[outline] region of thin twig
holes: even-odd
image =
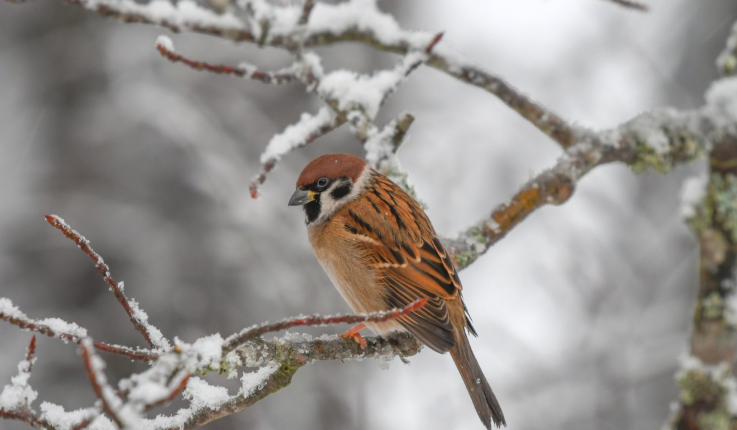
[[[81,348],[81,352],[86,370],[92,386],[93,390],[101,402],[103,411],[120,427],[123,428],[123,422],[119,416],[115,407],[112,403],[121,399],[111,398],[111,395],[114,395],[114,390],[108,385],[107,380],[103,372],[93,360],[101,360],[94,353],[90,339],[86,338],[80,344]]]
[[[32,410],[26,409],[19,411],[6,411],[0,408],[0,418],[20,421],[34,428],[49,430],[58,430],[55,426],[46,420],[42,419],[35,413]]]
[[[60,339],[66,342],[71,342],[76,344],[80,344],[82,337],[67,333],[61,333],[56,331],[49,326],[35,320],[25,317],[20,317],[14,314],[10,315],[0,312],[0,320],[3,320],[22,329],[41,334],[50,337]],[[159,357],[159,354],[147,349],[134,349],[129,347],[109,344],[101,342],[95,342],[94,347],[98,350],[123,356],[132,360],[143,361],[152,361]]]
[[[185,389],[191,375],[187,373],[175,387],[167,397],[152,404],[146,405],[146,410],[148,410],[158,406],[162,406],[171,402]]]
[[[360,315],[328,316],[315,315],[311,316],[290,318],[271,324],[265,324],[252,328],[243,331],[226,339],[226,343],[223,347],[223,354],[230,352],[249,340],[259,337],[267,333],[279,331],[299,326],[318,326],[345,323],[354,324],[368,322],[382,322],[400,318],[420,309],[426,304],[428,298],[423,298],[413,302],[404,308],[388,311],[376,312]]]
[[[628,0],[607,0],[609,1],[629,9],[638,10],[644,12],[649,11],[649,6],[639,2]]]
[[[434,47],[439,43],[445,33],[441,32],[437,33],[430,43],[429,43],[425,49],[425,53],[429,55],[432,54]]]
[[[629,164],[633,169],[642,170],[649,166],[660,171],[665,171],[678,164],[688,162],[704,155],[704,148],[736,131],[727,126],[730,120],[715,113],[712,106],[707,105],[698,110],[681,112],[658,111],[642,114],[614,130],[600,132],[591,140],[585,140],[567,150],[553,168],[545,171],[528,182],[506,203],[500,205],[487,216],[475,223],[453,239],[444,240],[445,245],[454,256],[456,267],[463,269],[472,263],[534,211],[549,204],[561,204],[570,198],[578,181],[595,167],[608,163],[621,162]],[[658,131],[657,136],[667,141],[663,148],[656,150],[646,141],[647,136],[641,133],[643,122]]]
[[[230,75],[259,81],[268,84],[286,84],[298,82],[296,75],[290,69],[274,72],[259,72],[254,68],[241,66],[235,67],[192,60],[170,49],[159,41],[156,45],[156,48],[162,56],[173,62],[178,62],[186,65],[196,70],[203,70],[218,74]]]
[[[206,24],[191,18],[195,15],[185,13],[180,16],[160,18],[154,14],[132,11],[122,2],[107,2],[107,4],[85,0],[60,0],[66,4],[83,7],[104,17],[110,17],[126,23],[136,23],[156,25],[170,30],[176,33],[187,31],[215,36],[238,42],[255,42],[254,34],[242,26],[219,23],[215,24],[211,23]],[[203,12],[210,12],[203,8]]]
[[[336,32],[319,28],[296,31],[292,34],[271,35],[257,39],[251,31],[245,28],[229,24],[218,25],[206,24],[188,19],[192,16],[183,14],[176,19],[161,19],[154,14],[147,14],[140,12],[132,12],[124,7],[112,3],[106,4],[84,0],[61,0],[65,3],[84,7],[104,16],[113,17],[122,21],[158,25],[176,32],[187,31],[211,35],[235,41],[257,43],[293,51],[294,46],[302,46],[306,48],[344,42],[357,42],[366,44],[383,51],[405,55],[409,52],[418,48],[414,42],[425,33],[409,31],[403,31],[389,43],[380,37],[380,29],[355,25],[344,25],[344,30]],[[500,78],[467,61],[460,59],[459,55],[445,47],[441,53],[435,48],[426,64],[471,85],[481,88],[494,94],[510,107],[546,134],[558,142],[565,148],[571,146],[578,136],[585,135],[589,132],[571,124],[549,109],[534,101]],[[365,11],[381,18],[389,16],[377,9]],[[325,4],[320,6],[327,11],[338,6]],[[373,20],[368,19],[364,22],[383,22],[383,19]],[[347,19],[358,19],[356,16]]]
[[[305,0],[303,7],[302,13],[298,21],[298,25],[303,25],[307,24],[308,21],[312,11],[315,5],[315,0]]]
[[[34,358],[36,347],[36,336],[34,335],[31,340],[27,349],[27,352],[25,360],[28,362],[28,367],[27,372],[30,373],[32,372],[34,362]]]
[[[336,129],[345,123],[346,121],[345,117],[335,116],[325,123],[324,123],[316,129],[311,132],[304,140],[290,148],[293,150],[307,146],[318,138]],[[250,194],[252,198],[257,198],[259,195],[259,186],[263,184],[267,177],[268,173],[272,171],[276,165],[280,157],[271,157],[262,163],[262,166],[260,171],[251,181],[249,185]]]
[[[98,416],[93,416],[95,417],[90,417],[82,420],[81,422],[74,426],[71,430],[84,430],[88,428],[94,421],[97,417]]]
[[[58,229],[68,238],[76,243],[79,248],[92,259],[103,278],[118,301],[122,306],[129,317],[135,328],[144,338],[150,347],[158,347],[161,345],[154,345],[148,324],[140,319],[134,312],[129,300],[120,287],[111,276],[109,268],[100,255],[91,248],[87,239],[67,225],[63,219],[55,215],[46,215],[45,218],[49,224]]]

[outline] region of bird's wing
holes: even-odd
[[[347,205],[348,213],[343,219],[345,229],[356,238],[368,265],[374,269],[378,283],[385,287],[384,300],[388,308],[403,308],[419,298],[428,298],[427,304],[421,309],[398,320],[404,327],[432,349],[441,352],[447,351],[455,345],[454,329],[449,316],[446,300],[460,299],[461,283],[449,255],[436,236],[433,228],[421,207],[406,193],[384,176],[374,175],[366,193],[362,194],[357,200]]]

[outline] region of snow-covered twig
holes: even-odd
[[[31,411],[31,406],[37,397],[37,393],[28,383],[35,360],[34,356],[36,342],[35,335],[30,342],[26,352],[25,359],[18,364],[18,374],[11,378],[11,384],[5,385],[2,391],[0,391],[0,411],[13,412]]]
[[[167,404],[171,402],[179,396],[186,387],[191,375],[187,373],[181,379],[174,387],[171,391],[168,396],[157,401],[146,405],[146,410],[150,409]]]
[[[442,33],[438,33],[423,50],[407,54],[393,69],[380,71],[372,75],[363,75],[345,70],[339,70],[326,74],[322,70],[319,59],[314,53],[299,53],[298,57],[303,70],[298,76],[307,89],[315,92],[333,111],[332,116],[327,108],[322,108],[317,115],[304,114],[298,123],[290,126],[282,133],[273,137],[261,157],[262,168],[258,175],[251,181],[250,190],[252,197],[258,197],[258,188],[282,156],[295,149],[300,148],[349,121],[356,136],[365,146],[369,163],[375,158],[387,159],[392,156],[412,122],[404,116],[399,130],[394,132],[395,123],[388,125],[386,129],[391,128],[391,136],[378,130],[373,121],[379,109],[410,73],[422,64],[426,60],[442,37]],[[377,157],[372,157],[371,153],[386,146],[385,142],[394,142],[392,149]],[[410,188],[405,180],[398,183],[406,189]],[[398,171],[398,163],[394,162],[392,171]],[[379,164],[371,164],[375,168],[379,169]]]
[[[292,68],[288,68],[274,72],[260,72],[253,66],[244,63],[236,67],[216,64],[192,60],[176,52],[172,40],[167,36],[159,36],[156,42],[155,46],[161,55],[173,62],[178,62],[186,65],[196,70],[203,70],[218,74],[226,74],[259,81],[268,84],[286,84],[299,82]]]
[[[104,412],[121,428],[127,427],[134,428],[139,428],[140,418],[134,411],[129,408],[124,408],[123,401],[109,384],[106,376],[104,372],[105,364],[103,360],[94,352],[93,343],[90,338],[84,338],[80,344],[83,361],[94,392],[100,401]]]
[[[707,99],[707,104],[697,110],[681,112],[670,110],[656,111],[642,114],[615,129],[602,131],[579,141],[567,150],[554,167],[541,173],[526,184],[507,202],[500,205],[490,213],[454,238],[444,240],[459,269],[467,267],[535,210],[549,204],[561,204],[571,196],[578,181],[595,167],[608,163],[621,162],[628,164],[636,171],[642,171],[650,167],[664,173],[676,165],[691,161],[703,155],[718,142],[726,137],[737,138],[737,109],[733,112],[719,102],[719,85],[729,86],[729,82],[716,83]]]
[[[33,364],[35,363],[35,356],[34,358],[36,347],[36,337],[37,336],[33,335],[28,347],[25,360],[28,364],[26,371],[30,374],[33,368]]]
[[[719,417],[720,422],[731,423],[737,422],[737,379],[734,374],[734,365],[737,360],[737,135],[737,118],[732,119],[731,130],[714,139],[709,149],[709,173],[701,178],[690,181],[684,200],[687,206],[686,221],[695,235],[700,249],[699,288],[690,331],[689,354],[682,362],[676,377],[679,384],[680,394],[672,409],[672,415],[667,426],[674,429],[691,428],[698,430],[711,428],[712,417]],[[713,84],[706,97],[708,102],[730,112],[737,117],[737,77],[731,77],[735,72],[734,54],[737,49],[737,22],[717,63],[718,69],[725,78]]]
[[[274,168],[281,157],[291,151],[308,145],[318,138],[334,130],[345,123],[345,118],[332,114],[330,109],[323,107],[315,116],[304,112],[299,121],[295,124],[289,126],[281,133],[271,139],[261,157],[261,170],[251,181],[249,185],[250,194],[255,199],[259,194],[259,186],[264,183],[269,172]]]
[[[50,337],[59,339],[65,342],[70,342],[79,344],[83,338],[87,335],[87,330],[79,326],[75,323],[70,323],[57,318],[49,318],[41,320],[35,320],[30,318],[16,307],[8,298],[0,298],[0,320],[3,320],[22,329],[45,335]],[[123,356],[133,360],[144,361],[150,361],[158,357],[158,354],[150,350],[144,349],[134,349],[128,347],[99,342],[95,342],[94,347],[99,350]]]
[[[105,281],[109,286],[111,291],[127,313],[136,330],[141,334],[149,345],[160,350],[164,350],[170,347],[168,341],[159,330],[148,322],[148,316],[138,305],[134,300],[128,299],[123,291],[123,285],[115,282],[112,278],[110,273],[109,268],[100,255],[95,252],[90,246],[88,240],[70,227],[63,219],[55,215],[46,215],[45,218],[49,224],[58,229],[68,238],[76,243],[79,248],[92,259],[96,267],[103,277]]]
[[[174,3],[167,0],[153,0],[147,3],[139,3],[134,0],[60,0],[66,4],[79,6],[106,17],[110,17],[126,23],[136,23],[151,24],[166,28],[176,33],[187,31],[215,36],[238,42],[256,42],[254,35],[233,13],[228,12],[219,14],[199,5],[194,0],[185,0]]]
[[[232,352],[238,356],[242,365],[253,366],[259,366],[269,362],[277,362],[287,366],[300,366],[318,361],[359,361],[369,358],[375,358],[408,357],[416,354],[422,349],[422,344],[415,338],[407,332],[396,332],[385,337],[371,336],[365,338],[367,343],[365,348],[351,339],[346,339],[336,335],[314,338],[307,335],[296,335],[291,333],[272,339],[257,338],[250,340]],[[226,359],[225,365],[229,364]]]
[[[33,336],[26,351],[25,359],[18,364],[18,374],[11,378],[11,384],[5,385],[0,394],[0,418],[16,420],[21,421],[35,428],[51,429],[50,424],[36,415],[31,406],[37,397],[38,393],[32,389],[28,382],[30,377],[35,359],[36,338]]]
[[[7,411],[0,409],[0,418],[5,419],[20,421],[34,428],[49,430],[58,430],[53,424],[39,417],[37,414],[30,410],[12,411]]]
[[[404,308],[381,312],[376,312],[360,315],[326,316],[315,315],[303,317],[290,318],[271,324],[264,324],[254,327],[246,329],[237,334],[233,335],[226,339],[226,343],[223,346],[223,354],[226,354],[246,342],[267,333],[280,331],[299,326],[321,326],[345,323],[352,324],[368,322],[382,322],[403,317],[422,308],[427,303],[427,298],[423,298],[415,301]]]
[[[188,31],[212,35],[231,40],[281,48],[293,52],[296,47],[309,48],[343,42],[357,42],[366,44],[383,51],[406,55],[413,51],[424,50],[432,43],[433,52],[425,63],[469,84],[491,92],[542,131],[567,148],[578,136],[585,135],[587,131],[571,124],[550,110],[526,96],[503,80],[467,60],[446,46],[433,46],[437,34],[401,29],[392,16],[379,10],[374,1],[356,0],[336,4],[318,3],[312,8],[305,25],[297,25],[304,14],[298,5],[269,6],[284,12],[268,14],[255,31],[231,13],[217,15],[189,0],[180,1],[175,5],[165,0],[158,0],[143,4],[130,0],[61,0],[66,3],[84,7],[104,16],[110,16],[126,22],[147,23],[168,28],[175,32]],[[625,0],[611,0],[619,2],[636,3]],[[291,8],[296,8],[295,14],[290,12]]]
[[[261,366],[259,371],[244,375],[241,379],[243,386],[237,394],[230,397],[223,397],[221,402],[214,408],[202,407],[195,411],[187,411],[190,418],[178,427],[172,426],[170,430],[178,428],[193,429],[219,418],[240,412],[268,396],[289,385],[295,372],[306,365],[316,361],[333,360],[360,360],[376,356],[381,360],[389,360],[395,356],[404,357],[415,355],[422,349],[421,343],[408,333],[395,333],[385,338],[379,337],[366,337],[367,345],[364,350],[355,341],[334,336],[323,336],[316,340],[306,335],[288,334],[282,338],[267,340],[256,337],[232,352],[239,358],[239,365],[252,366]]]

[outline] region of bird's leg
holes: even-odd
[[[343,334],[340,334],[340,337],[345,338],[351,338],[355,341],[361,345],[361,349],[366,349],[367,345],[367,341],[364,337],[360,335],[360,331],[367,327],[362,323],[351,328]]]

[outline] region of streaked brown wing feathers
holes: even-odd
[[[375,269],[378,282],[386,286],[385,299],[388,308],[404,307],[420,298],[429,298],[428,302],[421,310],[400,319],[400,323],[424,343],[438,351],[446,351],[455,345],[454,329],[450,321],[445,300],[457,298],[462,287],[449,256],[436,236],[431,224],[417,203],[386,178],[375,175],[368,187],[373,191],[362,196],[347,206],[349,216],[343,219],[346,230],[357,237],[368,264]]]

